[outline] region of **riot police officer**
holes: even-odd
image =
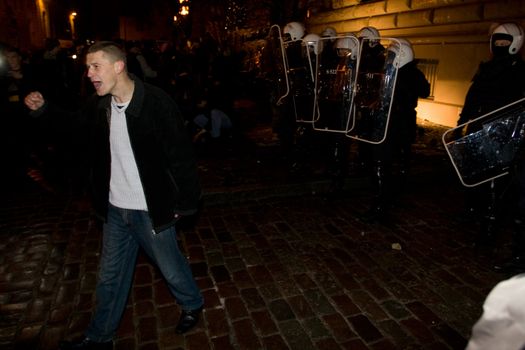
[[[359,72],[357,80],[357,88],[355,100],[356,112],[356,119],[358,127],[357,133],[360,137],[369,138],[374,128],[371,122],[372,107],[376,102],[381,83],[385,57],[385,48],[379,41],[380,34],[375,27],[368,26],[361,29],[357,34],[360,44],[360,63]],[[361,142],[358,145],[358,162],[361,170],[370,171],[371,149],[369,144]]]
[[[388,210],[394,195],[393,189],[402,187],[393,185],[392,167],[395,160],[399,163],[399,173],[400,185],[404,182],[410,163],[411,146],[415,140],[416,134],[416,110],[418,99],[428,97],[430,92],[430,85],[423,74],[417,67],[412,47],[409,41],[404,39],[397,39],[388,46],[385,67],[387,74],[389,69],[397,68],[397,74],[386,138],[382,143],[371,145],[372,173],[372,178],[376,193],[371,209],[363,216],[364,220],[368,222],[383,221],[387,219]]]
[[[302,39],[305,34],[305,29],[303,24],[299,22],[288,22],[283,29],[283,38],[287,67],[289,71],[285,73],[291,76],[291,80],[297,80],[291,83],[292,89],[298,86],[300,78],[303,74],[302,47]],[[295,111],[293,109],[295,104],[291,100],[293,96],[287,96],[278,107],[276,105],[276,112],[274,115],[273,128],[277,135],[284,155],[287,158],[291,156],[294,148],[296,127]]]
[[[341,194],[348,168],[348,157],[350,145],[349,138],[345,136],[349,121],[353,96],[359,49],[359,44],[356,37],[350,34],[338,37],[332,45],[323,48],[323,55],[318,76],[318,94],[319,120],[320,128],[325,128],[332,131],[328,136],[328,168],[331,181],[327,194],[331,198]]]
[[[497,26],[493,31],[490,38],[490,51],[492,55],[490,60],[480,64],[465,98],[465,102],[457,124],[460,125],[522,98],[525,96],[525,64],[519,54],[524,38],[524,30],[515,23],[506,23]],[[506,191],[515,179],[521,188],[515,193],[520,193],[520,198],[525,198],[525,191],[523,183],[522,164],[516,164],[517,175],[513,180],[506,177],[494,180],[487,184],[483,184],[467,191],[466,196],[467,213],[482,225],[475,243],[479,247],[486,247],[491,248],[495,242],[496,232],[502,218],[503,204],[508,203],[516,203],[516,201],[509,201],[502,197],[513,191]],[[513,206],[519,209],[515,216],[515,230],[513,259],[523,266],[525,238],[525,229],[522,224],[525,219],[525,206]],[[468,133],[479,127],[472,122],[466,132]],[[496,269],[505,269],[504,265],[497,265]]]

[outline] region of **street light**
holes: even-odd
[[[186,0],[179,0],[180,7],[179,14],[183,16],[185,16],[189,14],[189,2]]]
[[[73,40],[76,38],[75,28],[75,24],[74,21],[77,15],[77,12],[74,12],[74,11],[69,14],[69,21],[71,29],[71,36]]]
[[[174,15],[173,18],[173,22],[176,23],[179,21],[183,21],[185,17],[189,14],[189,1],[187,0],[179,0],[179,10],[178,15]]]

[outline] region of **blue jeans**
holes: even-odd
[[[126,306],[133,279],[138,251],[140,246],[158,267],[166,280],[169,289],[182,309],[189,310],[200,308],[203,304],[203,299],[200,291],[193,277],[186,259],[180,252],[177,242],[175,228],[171,227],[154,235],[151,221],[146,211],[124,209],[115,207],[109,204],[108,217],[103,229],[103,244],[99,275],[96,291],[97,304],[94,316],[85,334],[91,340],[101,342],[112,340],[117,329]]]

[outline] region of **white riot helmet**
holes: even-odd
[[[376,28],[371,26],[366,26],[368,27],[364,27],[358,32],[357,37],[360,38],[365,38],[369,39],[372,38],[376,38],[380,36],[379,32]]]
[[[509,40],[511,43],[505,53],[512,54],[518,53],[522,46],[524,39],[524,32],[522,27],[515,23],[505,23],[497,26],[494,30],[491,35],[490,48],[492,53],[495,54],[497,49],[495,46],[495,40]],[[507,48],[507,46],[504,47]]]
[[[321,34],[321,37],[336,37],[337,35],[337,34],[336,30],[332,27],[326,27]]]
[[[357,37],[360,39],[369,39],[368,44],[371,48],[377,45],[378,41],[377,39],[371,39],[380,37],[380,35],[378,31],[375,27],[369,26],[365,27],[364,27],[358,32]]]
[[[285,26],[283,30],[284,34],[288,34],[289,35],[291,40],[296,41],[294,40],[299,40],[304,36],[305,32],[305,28],[303,24],[299,22],[290,22],[285,25]]]
[[[411,43],[407,40],[403,38],[398,38],[397,41],[392,41],[392,43],[388,46],[388,50],[393,52],[396,56],[394,61],[394,65],[398,68],[402,67],[414,59],[414,54]]]
[[[335,48],[337,52],[337,55],[341,57],[346,56],[349,52],[351,55],[351,59],[356,59],[358,54],[359,46],[358,42],[352,37],[347,37],[341,37],[336,40],[335,44]]]
[[[302,39],[306,46],[310,49],[312,49],[315,54],[318,55],[321,53],[323,48],[322,43],[320,40],[321,37],[317,34],[313,33],[309,33],[311,34],[308,34]]]

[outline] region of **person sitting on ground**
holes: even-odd
[[[193,137],[193,142],[201,142],[208,136],[214,140],[218,140],[228,134],[228,133],[233,127],[230,117],[223,111],[217,108],[212,108],[211,110],[200,113],[193,119],[194,126],[198,128],[197,129]],[[206,100],[200,103],[203,108],[206,104]]]

